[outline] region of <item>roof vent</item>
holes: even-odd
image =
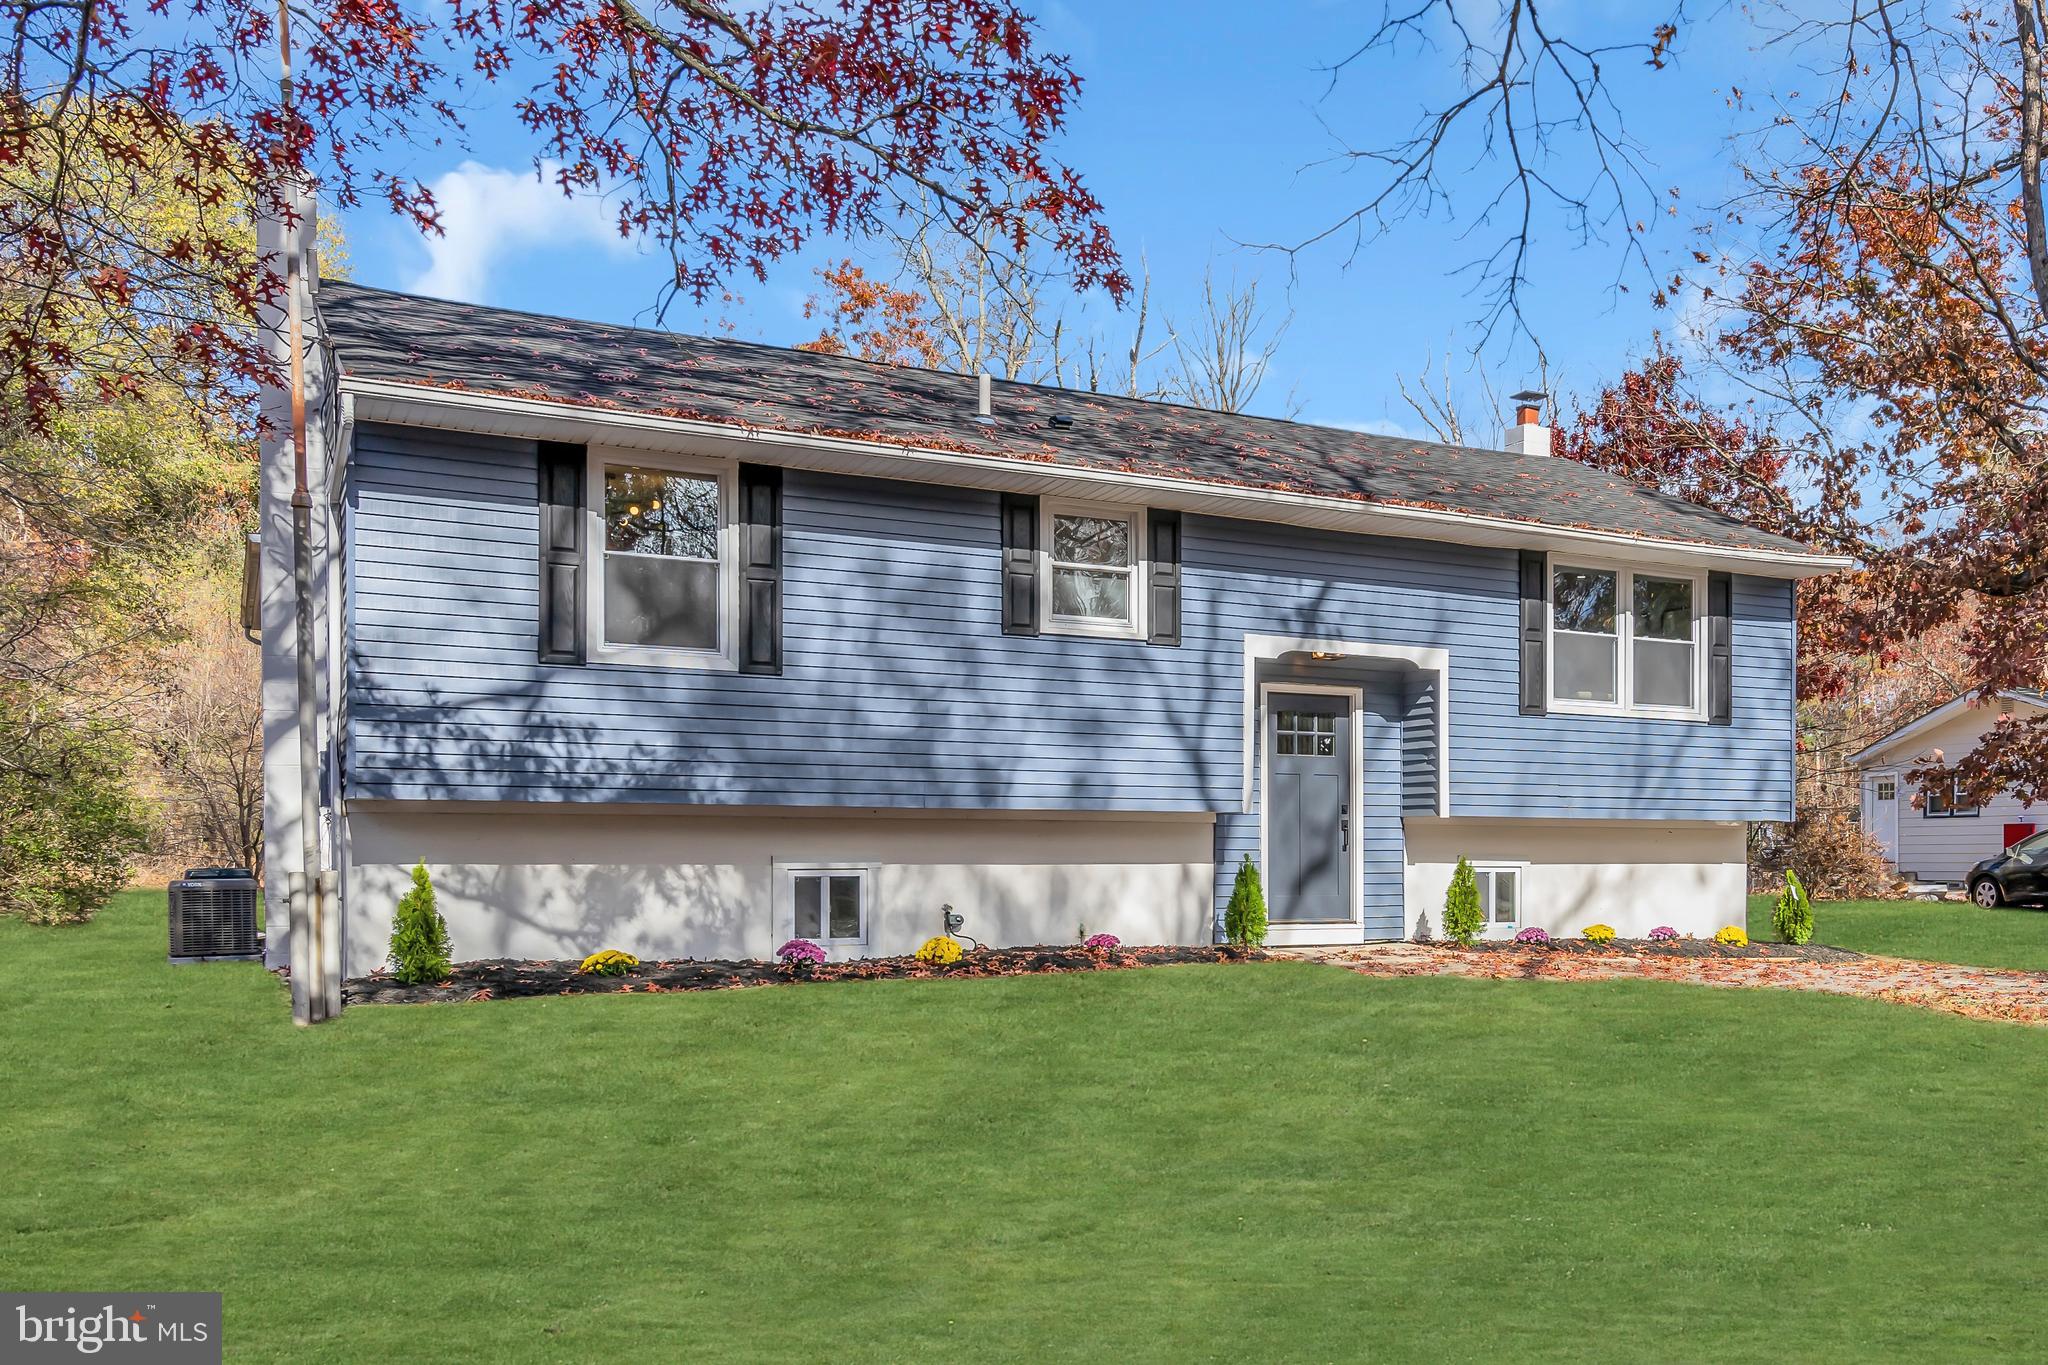
[[[1551,429],[1541,424],[1541,407],[1549,395],[1541,391],[1525,390],[1510,396],[1515,405],[1516,421],[1507,431],[1505,445],[1510,453],[1548,458],[1551,454]]]
[[[983,425],[994,425],[992,412],[992,376],[985,370],[977,375],[978,405],[976,422]]]
[[[1049,427],[1060,430],[1070,429],[1074,424],[1074,420],[1070,415],[1062,413],[1053,413],[1046,422]]]

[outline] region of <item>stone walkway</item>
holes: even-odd
[[[1328,963],[1372,977],[1447,975],[1492,979],[1551,980],[1653,979],[1721,987],[1794,989],[1871,998],[1970,1017],[2048,1026],[2048,974],[1939,964],[1872,956],[1824,962],[1786,958],[1689,957],[1640,954],[1623,951],[1592,953],[1543,950],[1470,952],[1438,944],[1386,943],[1343,947],[1269,949],[1272,956]]]

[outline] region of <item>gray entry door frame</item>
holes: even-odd
[[[1260,861],[1270,916],[1269,941],[1277,944],[1351,942],[1362,937],[1361,776],[1360,688],[1275,681],[1260,689],[1261,750]]]

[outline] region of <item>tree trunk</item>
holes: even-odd
[[[2020,107],[2021,139],[2019,158],[2028,260],[2037,313],[2048,314],[2048,214],[2043,208],[2041,169],[2044,126],[2042,34],[2038,0],[2014,0],[2017,42],[2021,59]]]

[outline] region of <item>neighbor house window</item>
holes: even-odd
[[[1703,593],[1699,576],[1680,573],[1559,565],[1551,575],[1551,691],[1559,709],[1606,710],[1697,716],[1701,708],[1700,610]]]
[[[1142,609],[1141,555],[1145,518],[1141,509],[1049,502],[1044,503],[1042,541],[1046,548],[1046,629],[1057,632],[1127,636],[1138,634]]]
[[[1492,929],[1511,929],[1519,925],[1521,867],[1517,866],[1475,866],[1474,870],[1485,924]]]
[[[723,659],[727,648],[731,575],[728,554],[731,496],[729,472],[712,465],[618,462],[593,458],[592,480],[603,553],[601,572],[593,575],[595,650],[597,657],[646,662],[703,662]]]
[[[1926,817],[1941,818],[1955,818],[1978,817],[1981,809],[1969,804],[1960,790],[1957,776],[1951,775],[1945,779],[1936,779],[1924,788],[1923,812]]]

